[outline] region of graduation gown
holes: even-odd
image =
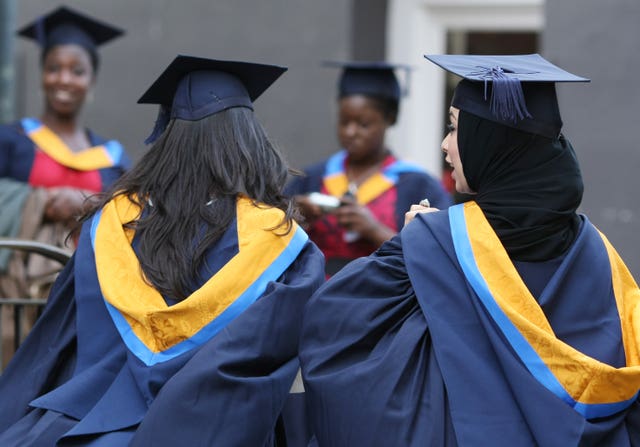
[[[578,238],[562,259],[551,262],[554,268],[538,296],[533,297],[525,283],[539,280],[540,265],[515,267],[478,206],[471,202],[436,213],[420,215],[398,235],[369,257],[355,260],[318,290],[306,308],[301,339],[300,356],[313,428],[320,446],[605,446],[640,446],[640,329],[638,317],[640,291],[614,249],[584,216]]]
[[[236,220],[207,254],[206,279],[187,299],[171,305],[143,280],[132,244],[133,232],[122,230],[122,223],[134,218],[139,211],[124,198],[112,201],[83,226],[76,255],[58,278],[44,312],[0,380],[0,446],[82,445],[95,447],[120,445],[149,446],[219,446],[272,445],[275,425],[298,368],[297,351],[302,307],[323,280],[322,255],[297,225],[285,237],[272,228],[281,221],[282,211],[253,205],[248,199],[238,199]]]
[[[9,125],[0,125],[0,179],[5,189],[13,188],[17,194],[0,194],[1,224],[12,231],[0,232],[2,236],[29,239],[67,249],[75,244],[66,239],[73,226],[68,222],[51,222],[45,218],[49,188],[64,187],[79,189],[92,193],[104,191],[130,167],[130,161],[121,144],[114,140],[106,140],[87,129],[87,135],[92,146],[80,152],[74,152],[52,131],[35,118],[25,118]],[[25,297],[42,298],[46,297],[60,267],[58,263],[38,255],[15,255],[11,251],[3,250],[4,262],[0,262],[0,297]],[[3,316],[5,331],[12,331],[11,310]],[[5,343],[11,344],[14,335],[4,334]],[[5,354],[12,354],[13,348],[6,345]],[[33,318],[24,323],[25,328],[30,328]]]
[[[131,163],[121,144],[115,140],[107,140],[88,130],[89,141],[93,146],[77,153],[72,152],[58,136],[35,118],[24,118],[20,122],[9,125],[0,126],[0,176],[14,179],[28,184],[34,187],[56,187],[65,186],[97,192],[103,191],[129,168]]]
[[[393,155],[388,155],[382,165],[379,172],[372,176],[360,185],[355,197],[358,203],[367,207],[377,220],[395,231],[399,231],[404,224],[404,216],[412,204],[416,204],[428,197],[432,206],[443,209],[451,205],[451,198],[439,182],[418,166],[398,159]],[[353,259],[371,254],[377,247],[363,240],[350,240],[345,238],[345,230],[339,226],[334,215],[326,214],[308,229],[310,237],[324,253],[327,261],[327,273],[333,274]],[[346,174],[346,167],[348,163],[348,153],[342,149],[325,161],[309,167],[305,171],[304,176],[295,178],[287,187],[287,193],[291,195],[319,192],[341,198],[348,190],[348,180]]]

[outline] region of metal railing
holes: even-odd
[[[0,298],[0,333],[4,339],[3,316],[4,308],[12,308],[13,312],[13,336],[12,345],[8,347],[11,349],[11,354],[15,353],[27,334],[24,327],[25,319],[25,310],[29,308],[35,308],[38,318],[47,302],[47,299],[9,298]],[[0,343],[0,374],[3,369],[3,364],[5,344],[3,339]]]
[[[4,349],[11,348],[11,356],[16,351],[26,336],[30,328],[25,327],[26,321],[33,322],[34,318],[26,318],[27,309],[34,309],[34,313],[36,318],[40,315],[46,303],[47,299],[5,297],[0,297],[0,338],[0,373],[2,370],[6,353]],[[63,249],[47,244],[35,241],[12,238],[4,238],[0,237],[0,249],[7,249],[24,251],[40,255],[59,262],[63,266],[67,263],[71,256],[69,252]],[[5,346],[5,334],[3,326],[4,314],[5,310],[13,309],[13,318],[7,322],[13,322],[12,338],[10,346]]]

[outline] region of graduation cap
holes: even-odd
[[[100,21],[67,7],[62,6],[40,17],[17,31],[18,35],[36,41],[42,48],[44,53],[53,46],[64,44],[77,44],[88,50],[97,63],[97,47],[123,34],[124,31],[109,24]]]
[[[151,143],[165,130],[169,120],[175,118],[184,120],[195,121],[233,107],[245,107],[253,110],[253,102],[286,71],[287,67],[246,62],[229,61],[209,59],[183,55],[178,55],[154,82],[137,102],[141,104],[160,104],[160,109],[154,130],[144,143]]]
[[[343,68],[338,85],[338,89],[339,97],[360,94],[392,99],[398,101],[407,91],[401,89],[395,71],[399,69],[406,71],[406,84],[408,84],[408,78],[411,67],[407,65],[386,63],[388,62],[375,61],[369,62],[365,61],[349,62],[327,61],[324,66]]]
[[[463,78],[455,89],[452,106],[486,119],[528,132],[554,138],[558,136],[562,125],[555,88],[556,82],[590,82],[590,80],[570,73],[551,63],[538,54],[520,55],[424,55],[427,59],[444,69]]]

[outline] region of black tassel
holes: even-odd
[[[487,91],[488,81],[492,82],[492,91],[490,101],[490,109],[493,115],[505,121],[515,122],[531,116],[527,109],[523,91],[520,80],[514,76],[507,76],[501,67],[478,67],[481,69],[471,74],[481,76],[484,80],[484,99],[487,100]]]
[[[490,108],[493,114],[503,120],[508,121],[515,122],[531,116],[526,107],[523,90],[520,81],[514,77],[507,77],[501,70],[493,79],[491,101]]]

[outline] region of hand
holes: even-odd
[[[45,217],[48,221],[71,223],[84,212],[86,198],[92,193],[83,190],[67,187],[56,187],[47,189],[48,195],[45,207]]]
[[[434,207],[419,205],[421,204],[414,204],[410,206],[410,211],[406,212],[405,215],[404,225],[406,226],[409,222],[413,220],[417,214],[422,213],[429,213],[439,211],[439,209]]]
[[[305,220],[303,226],[307,227],[311,225],[324,214],[320,206],[315,204],[310,201],[307,195],[295,195],[294,200]]]
[[[349,231],[357,233],[363,238],[378,246],[393,236],[395,232],[379,221],[376,218],[367,207],[358,204],[353,196],[344,196],[341,200],[342,206],[336,209],[335,214],[339,225]]]

